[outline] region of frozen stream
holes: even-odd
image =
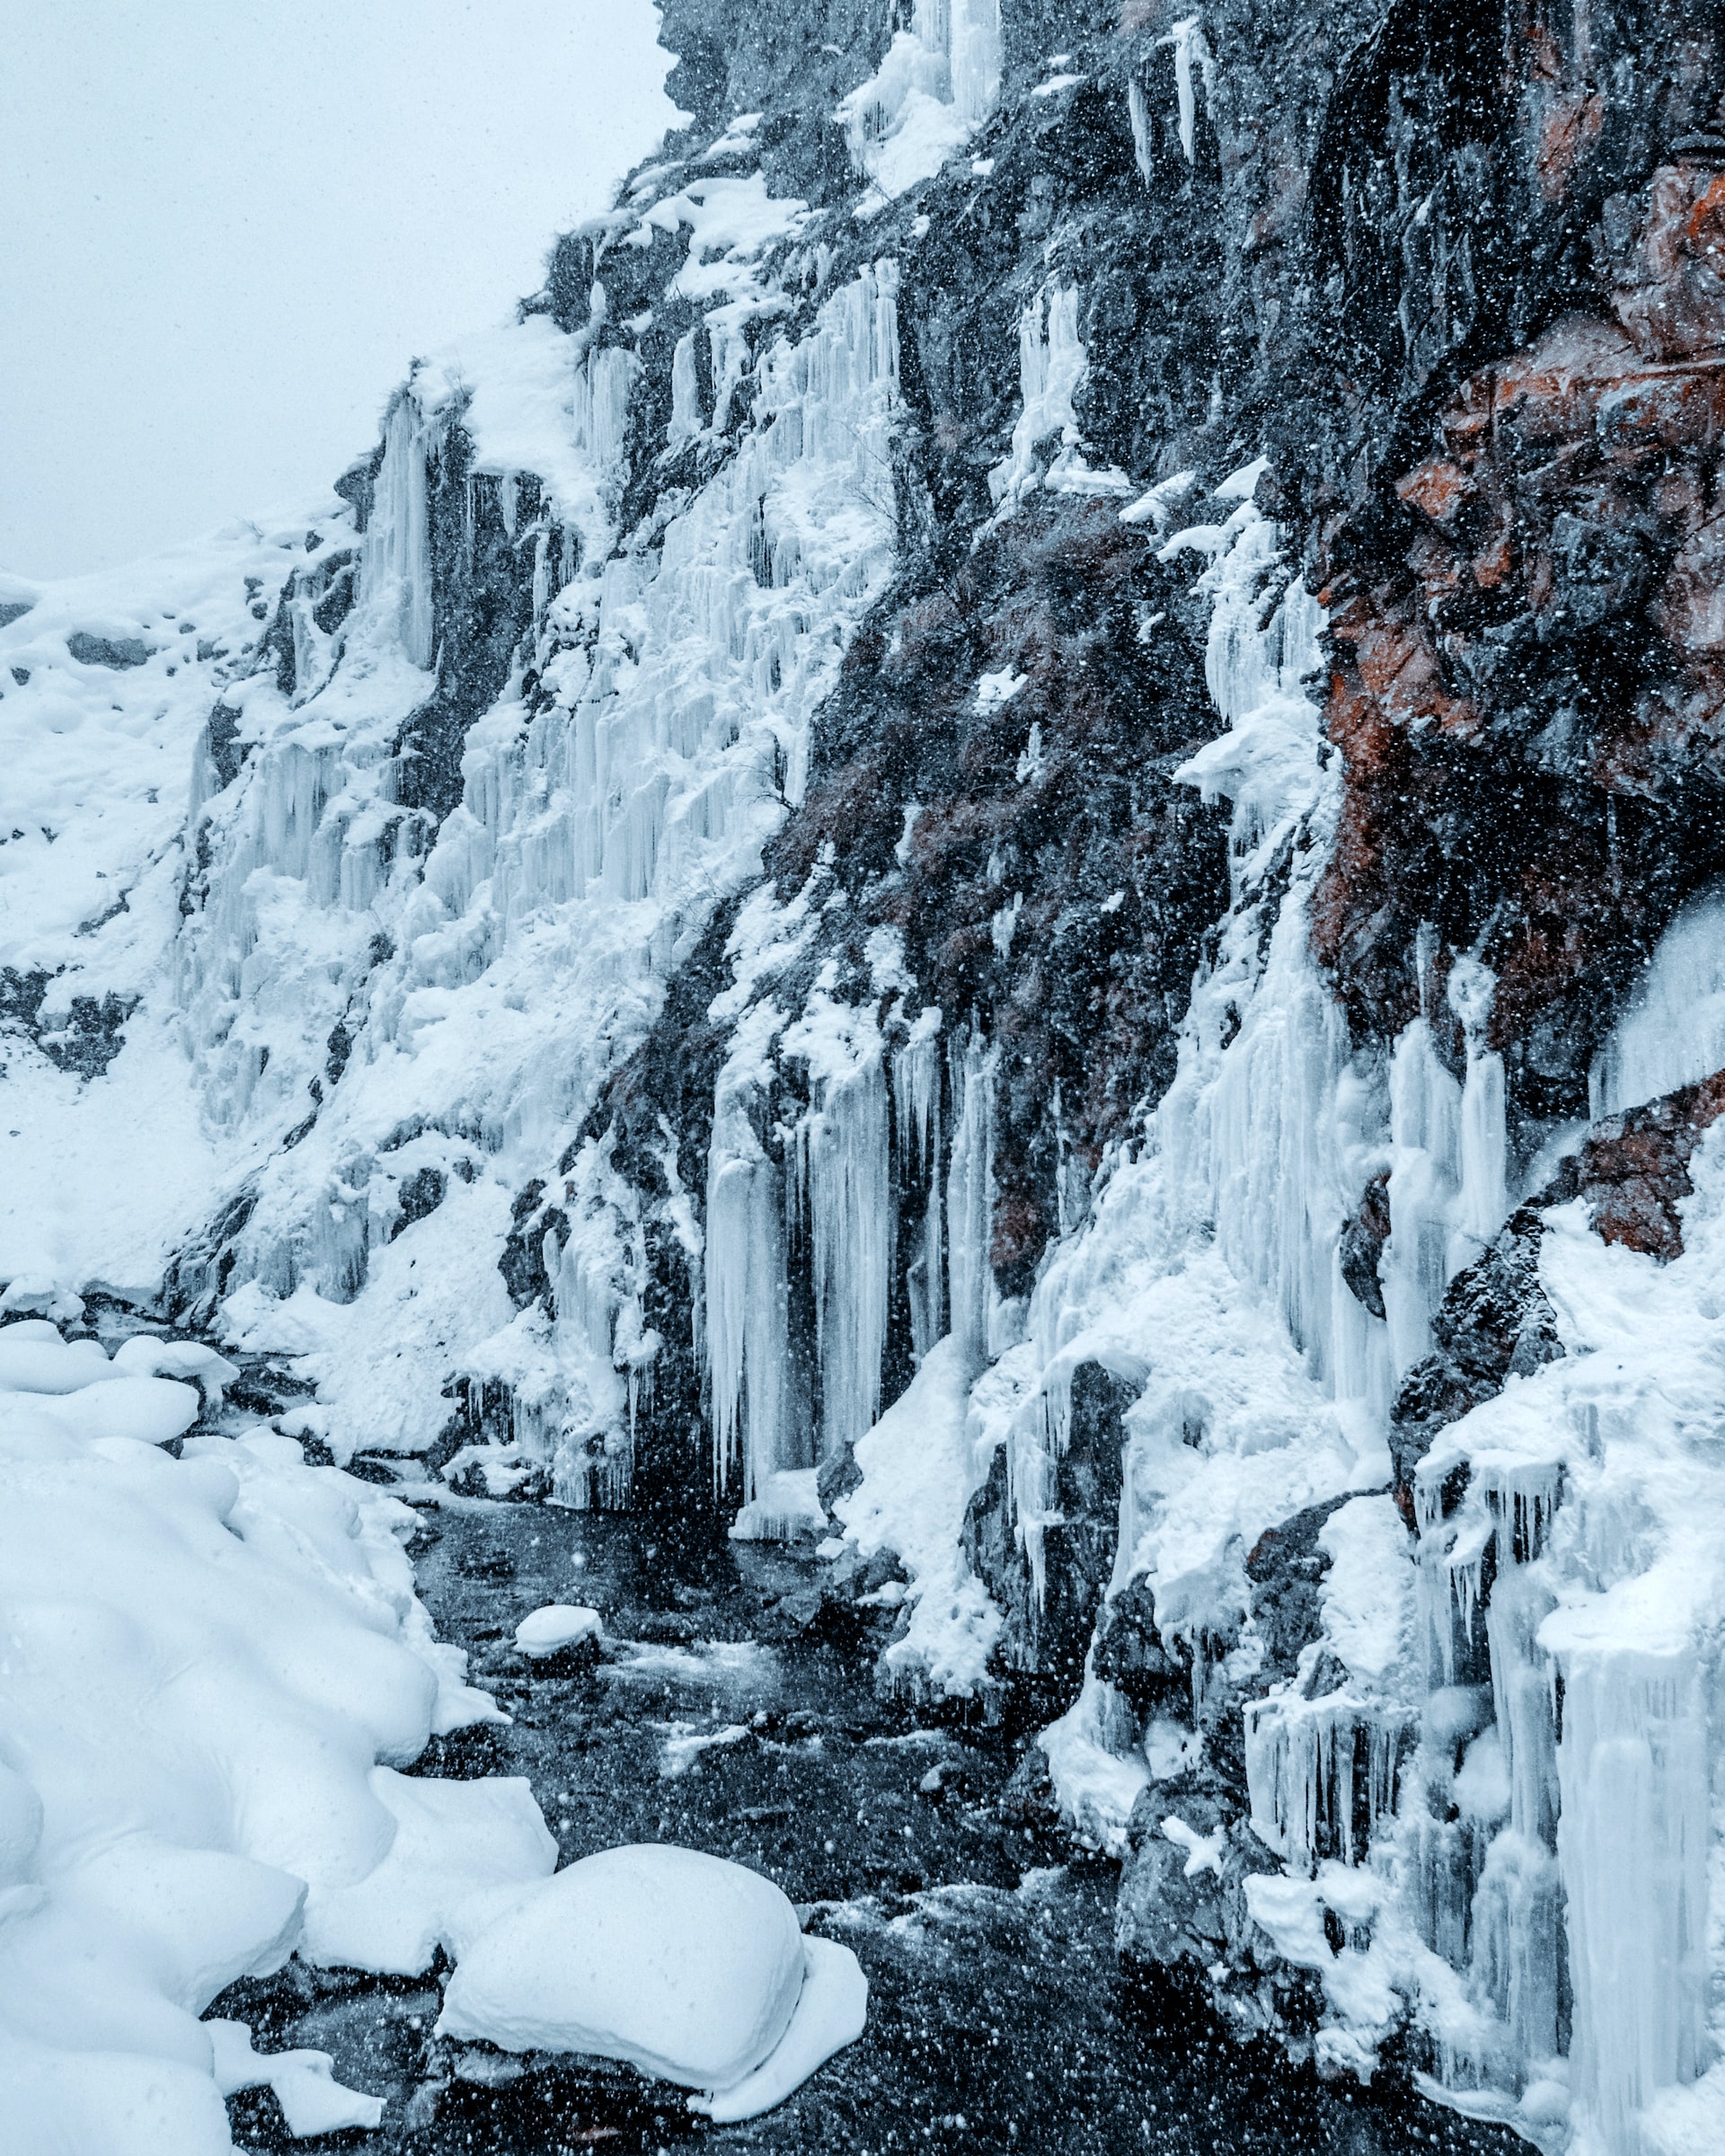
[[[868,1652],[805,1633],[813,1563],[748,1544],[672,1553],[650,1520],[447,1499],[424,1510],[426,1540],[415,1545],[422,1597],[515,1718],[511,1728],[475,1731],[433,1747],[420,1772],[526,1774],[568,1860],[615,1842],[672,1838],[759,1868],[814,1912],[809,1923],[854,1948],[872,1985],[868,2034],[777,2111],[744,2126],[713,2129],[627,2072],[523,2072],[493,2054],[433,2043],[437,1988],[291,1968],[279,1979],[240,1985],[215,2008],[254,2021],[261,2048],[307,2045],[333,2053],[340,2079],[390,2099],[383,2130],[318,2144],[291,2143],[267,2091],[232,2100],[237,2140],[262,2149],[321,2146],[539,2156],[592,2147],[649,2152],[711,2134],[734,2148],[840,2152],[958,2149],[1067,2156],[1305,2152],[1377,2156],[1429,2147],[1447,2156],[1522,2144],[1415,2101],[1322,2086],[1266,2047],[1243,2052],[1194,2007],[1145,1998],[1121,1981],[1110,1946],[1114,1868],[1072,1848],[1007,1789],[1024,1738],[1001,1729],[939,1726],[873,1695]],[[605,1614],[612,1659],[585,1667],[529,1670],[510,1644],[519,1618],[549,1602],[590,1603]]]

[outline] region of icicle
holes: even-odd
[[[1634,993],[1593,1066],[1589,1084],[1589,1114],[1594,1119],[1614,1114],[1710,1076],[1725,1066],[1725,894],[1714,888],[1689,903],[1667,929]]]
[[[1448,980],[1447,999],[1464,1024],[1466,1062],[1459,1133],[1460,1189],[1455,1220],[1462,1243],[1451,1252],[1451,1272],[1474,1259],[1501,1226],[1508,1210],[1505,1074],[1501,1056],[1485,1046],[1496,983],[1490,970],[1475,960],[1464,958],[1455,960]]]
[[[1002,38],[999,0],[944,0],[949,17],[948,55],[952,102],[961,119],[975,127],[993,110],[999,95],[1002,75]],[[926,0],[919,0],[919,13]]]
[[[1203,75],[1207,97],[1212,95],[1214,63],[1197,13],[1181,19],[1157,44],[1172,47],[1175,70],[1181,145],[1190,165],[1196,162],[1196,88],[1192,68],[1196,60]]]
[[[1392,1233],[1380,1266],[1395,1369],[1402,1374],[1431,1351],[1430,1323],[1449,1278],[1452,1220],[1457,1196],[1462,1091],[1434,1054],[1428,1021],[1422,1016],[1406,1029],[1396,1045],[1390,1073],[1391,1140],[1394,1159],[1388,1187]]]
[[[715,1491],[725,1492],[739,1452],[744,1466],[744,1500],[750,1501],[771,1473],[808,1464],[792,1454],[786,1400],[788,1329],[782,1176],[762,1146],[753,1123],[769,1079],[765,1056],[780,1016],[770,1004],[748,1012],[717,1082],[709,1164],[704,1261],[705,1339],[711,1383]]]
[[[1011,503],[1039,484],[1034,449],[1051,436],[1059,437],[1063,453],[1048,474],[1048,484],[1057,484],[1069,465],[1074,479],[1088,477],[1076,454],[1080,440],[1073,401],[1086,375],[1088,362],[1077,325],[1078,294],[1072,286],[1054,286],[1041,290],[1024,310],[1020,325],[1021,412],[1014,427],[1010,455],[989,473],[990,491],[996,504]]]
[[[1248,1704],[1245,1710],[1245,1756],[1252,1830],[1297,1872],[1309,1877],[1327,1854],[1349,1866],[1364,1857],[1382,1822],[1393,1812],[1398,1783],[1397,1770],[1407,1719],[1398,1710],[1375,1710],[1343,1693],[1308,1701],[1285,1690]],[[1366,1756],[1366,1844],[1356,1842],[1357,1775],[1362,1743]]]
[[[956,1116],[948,1181],[947,1212],[951,1300],[951,1330],[978,1368],[987,1357],[989,1313],[995,1296],[990,1253],[994,1204],[994,1090],[997,1049],[968,1034],[961,1044],[955,1039],[949,1047],[950,1079]]]
[[[851,1010],[816,990],[799,1025],[785,1031],[781,1056],[808,1060],[813,1102],[795,1131],[795,1174],[790,1197],[793,1237],[809,1223],[821,1380],[823,1457],[839,1454],[868,1433],[879,1413],[891,1282],[895,1224],[886,1078],[880,1032],[871,1012]]]
[[[942,1136],[942,1012],[932,1006],[920,1014],[907,1042],[894,1056],[893,1074],[900,1182],[904,1187],[924,1186],[927,1192],[920,1236],[906,1275],[914,1358],[919,1363],[945,1331],[944,1246],[941,1180]]]
[[[1137,169],[1146,186],[1150,185],[1154,177],[1154,157],[1147,104],[1144,89],[1135,75],[1129,80],[1128,87],[1128,115],[1132,132]]]
[[[1566,1661],[1562,1737],[1558,1754],[1562,1801],[1558,1835],[1574,2007],[1571,2059],[1577,2106],[1593,2120],[1611,2156],[1634,2156],[1641,2145],[1636,2116],[1659,2090],[1695,2080],[1708,2062],[1707,1969],[1709,1794],[1706,1712],[1699,1668],[1691,1652],[1659,1654],[1627,1648],[1589,1650]]]
[[[403,392],[392,403],[385,428],[385,455],[379,470],[371,516],[364,542],[362,579],[365,600],[395,626],[403,649],[414,665],[427,668],[432,660],[433,619],[427,487],[425,429],[412,394]]]
[[[673,408],[668,431],[668,448],[675,449],[702,433],[704,424],[700,406],[698,374],[694,353],[695,331],[689,331],[678,340],[673,356],[672,379]]]

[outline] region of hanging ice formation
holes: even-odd
[[[847,1011],[817,991],[796,1025],[781,1036],[780,1055],[806,1065],[811,1102],[792,1135],[791,1215],[795,1239],[807,1239],[811,1267],[820,1385],[822,1451],[836,1454],[854,1445],[874,1425],[880,1408],[894,1249],[894,1216],[886,1076],[880,1030],[870,1012]]]
[[[1179,135],[1181,147],[1189,165],[1196,162],[1197,76],[1194,72],[1195,66],[1201,76],[1208,98],[1213,91],[1214,61],[1198,14],[1181,18],[1159,43],[1172,49],[1176,84]]]
[[[1679,2144],[1715,2085],[1705,1990],[1710,1787],[1720,1772],[1718,1673],[1703,1643],[1721,1585],[1717,1559],[1699,1555],[1717,1484],[1703,1437],[1707,1319],[1691,1344],[1680,1287],[1644,1365],[1588,1351],[1632,1336],[1651,1279],[1629,1280],[1580,1222],[1545,1257],[1574,1329],[1571,1355],[1452,1427],[1419,1471],[1420,1535],[1411,1544],[1387,1497],[1354,1498],[1331,1521],[1370,1520],[1371,1533],[1335,1542],[1323,1630],[1292,1678],[1243,1705],[1252,1826],[1287,1865],[1284,1880],[1249,1882],[1248,1904],[1278,1948],[1317,1975],[1330,2005],[1318,2046],[1338,2063],[1363,2064],[1402,2017],[1423,2032],[1438,2088],[1547,2137],[1570,2120],[1576,2147],[1618,2156]],[[1504,1069],[1487,1035],[1495,984],[1484,966],[1462,959],[1382,1066],[1356,1056],[1306,949],[1305,894],[1324,856],[1333,809],[1304,681],[1315,664],[1315,610],[1295,584],[1265,620],[1276,535],[1248,504],[1170,543],[1210,554],[1209,687],[1229,727],[1186,771],[1234,804],[1234,907],[1184,1026],[1180,1070],[1136,1162],[1113,1167],[1085,1227],[1044,1265],[1028,1321],[1039,1374],[1006,1427],[1027,1548],[1038,1542],[1042,1450],[1064,1444],[1071,1371],[1091,1359],[1144,1385],[1129,1416],[1117,1584],[1146,1583],[1165,1639],[1186,1643],[1200,1694],[1249,1607],[1238,1552],[1300,1507],[1386,1480],[1381,1445],[1396,1378],[1430,1349],[1432,1316],[1447,1284],[1492,1241],[1519,1192],[1506,1138]],[[1616,1109],[1715,1069],[1716,922],[1704,900],[1673,928],[1595,1073],[1596,1105]],[[1158,1755],[1122,1748],[1120,1704],[1095,1677],[1045,1742],[1065,1803],[1092,1831],[1115,1833]],[[1371,1316],[1340,1278],[1338,1231],[1361,1187],[1387,1169],[1391,1233],[1379,1266],[1387,1321]],[[1459,1080],[1437,1054],[1438,1021],[1461,1034]],[[1285,896],[1264,874],[1293,844]],[[1712,1240],[1690,1259],[1699,1281],[1717,1260]],[[1656,2114],[1676,2138],[1647,2137]]]
[[[1725,896],[1709,890],[1685,906],[1665,932],[1636,990],[1589,1074],[1589,1113],[1594,1119],[1610,1116],[1712,1075],[1725,1066]]]
[[[932,177],[994,110],[1001,88],[1002,47],[999,0],[915,0],[910,26],[897,32],[877,74],[849,94],[837,110],[858,168],[874,183],[860,214],[878,208],[920,181]]]
[[[651,1346],[633,1315],[629,1221],[609,1207],[616,1250],[552,1250],[549,1330],[513,1324],[495,1265],[511,1193],[579,1121],[606,1073],[650,1021],[676,941],[757,867],[759,847],[801,791],[809,719],[894,557],[889,433],[897,394],[896,264],[882,261],[826,297],[799,336],[755,337],[731,384],[733,447],[658,530],[619,547],[615,526],[638,360],[631,350],[535,316],[421,366],[391,408],[380,464],[363,485],[364,534],[337,517],[289,588],[297,659],[234,684],[202,765],[201,872],[180,946],[182,1006],[208,1123],[232,1157],[239,1193],[205,1297],[238,1296],[242,1321],[318,1353],[326,1392],[370,1418],[381,1444],[422,1449],[444,1424],[443,1373],[464,1369],[485,1432],[549,1471],[571,1502],[627,1491],[632,1407],[650,1378]],[[479,694],[448,674],[438,610],[477,577],[494,580],[488,603],[521,629],[513,658]],[[375,1289],[426,1338],[401,1354],[329,1312]],[[358,598],[334,632],[308,629],[335,567],[358,556]],[[416,1233],[442,1241],[435,1310],[412,1279],[402,1231],[437,1207]],[[753,262],[725,259],[718,280],[754,293]],[[751,228],[795,225],[763,195]],[[699,420],[686,362],[682,416]],[[272,1314],[302,1287],[301,1319]],[[438,784],[454,806],[417,805]]]
[[[1039,486],[1055,492],[1125,495],[1135,490],[1118,468],[1093,469],[1085,462],[1074,401],[1085,378],[1088,362],[1078,328],[1079,293],[1069,284],[1055,284],[1039,292],[1023,312],[1020,328],[1021,411],[1014,426],[1009,455],[989,472],[989,491],[1003,513]],[[1038,455],[1049,442],[1056,444],[1051,455]]]

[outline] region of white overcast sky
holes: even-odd
[[[603,205],[612,184],[672,120],[652,0],[0,0],[0,570],[42,579],[106,566],[195,535],[233,517],[314,498],[374,437],[382,402],[414,353],[500,318],[542,281],[544,252],[556,232]]]

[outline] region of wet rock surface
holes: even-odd
[[[684,2110],[680,2093],[603,2063],[509,2057],[436,2039],[439,1984],[291,1966],[276,1979],[234,1986],[211,2010],[252,2020],[261,2050],[308,2046],[333,2054],[337,2077],[389,2099],[380,2132],[293,2143],[268,2091],[231,2099],[235,2138],[252,2149],[329,2146],[544,2156],[590,2147],[652,2152],[700,2138],[741,2148],[866,2152],[940,2148],[1110,2156],[1140,2150],[1388,2156],[1417,2141],[1448,2156],[1508,2146],[1507,2138],[1386,2090],[1323,2085],[1265,2045],[1240,2046],[1205,2005],[1180,1991],[1146,1989],[1117,1962],[1110,1939],[1117,1867],[1058,1833],[1022,1762],[1023,1732],[932,1718],[874,1695],[870,1654],[808,1637],[800,1620],[813,1572],[808,1560],[748,1545],[677,1546],[645,1521],[522,1506],[445,1502],[423,1508],[419,1583],[444,1635],[461,1642],[513,1721],[435,1743],[416,1772],[454,1776],[526,1774],[567,1861],[622,1841],[677,1841],[755,1867],[783,1886],[818,1931],[854,1949],[871,1983],[868,2032],[779,2110],[742,2126],[715,2129]],[[513,1648],[514,1627],[533,1609],[558,1600],[591,1603],[606,1621],[605,1650],[531,1665]],[[1207,1887],[1158,1918],[1197,1943],[1208,1937]]]

